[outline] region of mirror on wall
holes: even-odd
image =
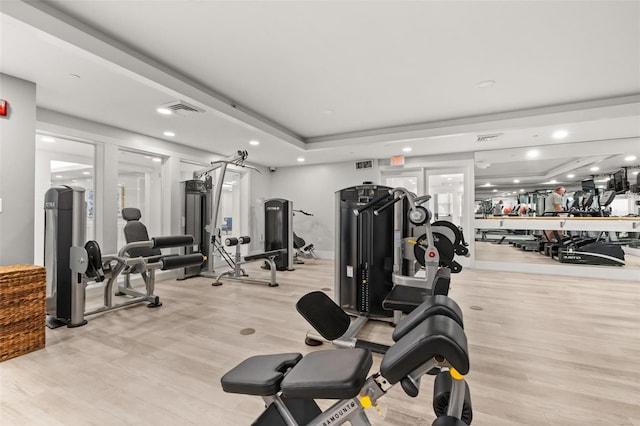
[[[605,141],[583,142],[475,152],[475,221],[486,219],[535,217],[540,216],[544,209],[544,199],[559,185],[567,189],[564,200],[566,209],[590,210],[594,216],[600,215],[630,220],[640,214],[636,203],[640,198],[636,187],[640,165],[640,141],[636,139],[620,139]],[[513,245],[520,240],[530,240],[541,237],[543,231],[522,229],[481,229],[476,224],[475,235],[475,260],[541,264],[558,262],[532,251],[517,250]],[[640,269],[640,236],[638,232],[623,232],[607,229],[607,222],[603,222],[602,230],[585,232],[575,231],[564,234],[585,239],[591,238],[624,246],[626,268]],[[616,193],[611,200],[605,202],[603,195],[608,189]],[[616,174],[627,180],[621,188],[615,183]],[[588,202],[587,192],[592,192],[597,196],[587,205],[582,204]]]

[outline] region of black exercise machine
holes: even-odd
[[[173,269],[202,264],[204,258],[200,253],[182,256],[158,254],[161,248],[182,247],[193,243],[193,237],[187,235],[149,238],[143,224],[134,225],[140,238],[144,234],[145,240],[133,241],[122,247],[118,253],[102,256],[98,242],[90,241],[85,244],[85,229],[86,207],[83,188],[66,186],[50,188],[45,195],[45,266],[47,270],[47,326],[55,328],[65,325],[69,327],[77,327],[86,324],[85,316],[107,311],[137,303],[148,302],[150,308],[161,306],[159,297],[154,294],[155,284],[155,271]],[[85,313],[87,283],[91,282],[102,283],[103,297],[103,306]],[[144,293],[134,289],[129,280],[129,274],[139,273],[143,275],[145,287]],[[115,295],[128,296],[122,303],[113,303],[114,287],[118,287]],[[124,274],[124,284],[118,286],[118,280]],[[148,253],[155,253],[151,256],[144,256]]]
[[[355,316],[343,333],[328,341],[339,347],[366,347],[374,351],[384,353],[386,346],[357,339],[356,336],[369,319],[398,323],[402,315],[410,312],[431,296],[448,294],[451,273],[458,273],[463,268],[453,259],[456,254],[467,255],[468,251],[460,228],[445,221],[430,223],[431,213],[425,206],[430,196],[417,197],[403,188],[391,188],[369,184],[364,184],[337,192],[338,213],[336,227],[336,302],[341,313],[328,311],[327,315]],[[306,334],[305,343],[314,346],[326,341],[323,335],[311,331]],[[403,230],[399,236],[395,229]]]
[[[271,425],[337,425],[347,423],[358,426],[371,424],[364,410],[377,406],[377,402],[390,388],[399,383],[406,394],[414,398],[419,394],[421,378],[427,373],[436,374],[434,387],[433,408],[437,417],[432,426],[464,426],[472,423],[472,408],[469,388],[463,376],[470,370],[466,336],[462,327],[455,319],[435,311],[430,315],[423,314],[430,309],[426,308],[407,316],[398,324],[393,334],[394,343],[385,353],[378,372],[368,376],[373,361],[371,351],[359,347],[340,351],[316,351],[303,357],[301,353],[285,353],[250,357],[228,372],[220,379],[224,392],[261,396],[266,406],[265,410],[253,424],[258,426]],[[324,293],[316,292],[303,296],[296,306],[305,318],[313,318],[329,305],[334,304]],[[329,399],[338,400],[329,408],[322,412],[315,399]],[[317,332],[324,332],[321,325]]]

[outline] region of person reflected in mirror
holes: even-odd
[[[501,216],[502,214],[503,204],[503,200],[499,200],[499,201],[493,208],[493,212],[491,213],[495,216]]]
[[[553,215],[556,216],[565,211],[563,206],[565,205],[564,199],[564,195],[566,190],[563,186],[559,186],[545,199],[545,216],[549,216]],[[553,241],[557,240],[555,233],[556,234],[562,236],[559,232],[551,230],[546,230],[545,233],[546,236],[549,241]]]

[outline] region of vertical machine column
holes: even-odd
[[[83,247],[85,243],[86,222],[85,188],[66,186],[56,186],[48,190],[45,194],[44,208],[45,212],[45,238],[44,261],[47,272],[47,284],[46,288],[47,304],[47,325],[51,328],[56,328],[65,324],[70,326],[81,325],[85,302],[85,294],[82,281],[71,272],[70,247]]]
[[[211,215],[210,208],[211,191],[213,187],[211,176],[207,176],[205,180],[197,179],[181,182],[181,188],[183,196],[182,219],[183,231],[185,235],[191,235],[195,238],[193,245],[184,248],[184,254],[200,253],[207,258],[203,264],[180,269],[178,275],[178,279],[180,280],[200,275],[201,271],[207,271],[209,266],[208,262],[213,261],[210,257],[211,245],[211,236],[208,230]]]
[[[293,270],[293,256],[294,252],[293,243],[293,209],[292,202],[288,200],[278,198],[274,199],[266,200],[264,204],[265,208],[265,252],[278,249],[287,249],[286,254],[281,254],[275,258],[276,267],[278,271]]]
[[[382,308],[382,302],[393,286],[392,275],[394,264],[394,208],[385,209],[375,216],[373,207],[355,216],[353,210],[363,206],[380,197],[389,196],[380,199],[379,207],[391,201],[393,197],[388,191],[392,188],[370,184],[364,184],[359,186],[351,187],[336,192],[336,205],[335,288],[336,302],[348,313],[380,318],[392,316],[392,312]]]

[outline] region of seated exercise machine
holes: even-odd
[[[226,277],[230,279],[237,279],[246,282],[266,283],[262,280],[248,279],[249,276],[240,265],[256,261],[263,260],[269,264],[269,269],[271,273],[270,280],[266,282],[270,287],[278,286],[276,279],[276,265],[275,260],[277,257],[286,253],[286,249],[277,249],[262,253],[242,257],[241,252],[241,245],[247,244],[252,240],[247,236],[242,236],[237,238],[231,237],[225,239],[225,246],[231,247],[235,245],[236,249],[234,258],[224,250],[219,251],[221,255],[231,269],[217,276],[212,286],[217,286],[222,285],[221,278]]]
[[[339,347],[366,347],[376,352],[385,353],[387,346],[356,339],[357,334],[370,319],[390,322],[397,324],[403,314],[409,313],[431,296],[448,294],[451,273],[458,273],[462,268],[454,259],[455,254],[468,255],[468,250],[461,231],[457,226],[445,221],[430,223],[431,213],[424,205],[430,199],[429,195],[418,197],[403,188],[392,188],[366,184],[346,189],[337,193],[339,209],[336,234],[336,303],[341,314],[334,312],[327,312],[327,322],[334,315],[356,316],[345,331],[328,341]],[[310,331],[306,334],[305,343],[314,346],[327,340],[320,334]],[[403,230],[400,236],[396,230]]]
[[[140,253],[136,253],[135,249],[150,249],[159,251],[161,248],[180,247],[193,244],[193,236],[179,236],[157,237],[141,241],[130,242],[120,249],[117,254],[103,256],[97,242],[91,240],[85,244],[85,229],[86,207],[83,188],[64,186],[50,188],[45,195],[45,266],[47,270],[47,326],[55,328],[65,325],[69,327],[77,327],[86,324],[85,316],[115,309],[137,303],[148,302],[150,307],[162,306],[158,297],[154,294],[156,269],[165,270],[200,264],[205,260],[203,254],[192,254],[184,256],[172,255],[157,255],[146,257]],[[103,295],[103,306],[94,310],[85,312],[86,296],[86,286],[91,281],[102,283]],[[134,289],[129,280],[129,274],[142,273],[146,290],[142,293]],[[114,287],[118,287],[116,295],[129,296],[123,303],[113,303]],[[123,274],[125,283],[119,286],[118,279]]]
[[[348,422],[352,425],[371,425],[365,410],[371,407],[377,407],[377,403],[391,387],[399,383],[408,396],[415,397],[419,394],[421,378],[428,373],[435,374],[433,405],[436,418],[432,426],[462,426],[472,424],[472,408],[469,388],[463,376],[469,372],[469,359],[466,336],[462,327],[455,319],[435,311],[430,315],[423,314],[426,309],[419,314],[417,310],[399,322],[393,334],[394,344],[388,348],[381,362],[379,371],[369,375],[373,360],[370,350],[361,348],[333,351],[329,350],[313,352],[303,357],[300,353],[285,353],[250,357],[228,372],[220,379],[224,392],[261,396],[267,407],[253,425],[271,425],[338,425]],[[324,293],[317,292],[302,297],[297,306],[305,318],[314,317],[313,313],[304,310],[333,302]],[[317,398],[337,400],[329,409],[322,411],[316,402]]]
[[[297,235],[294,231],[292,231],[293,241],[293,247],[296,251],[293,262],[296,264],[305,264],[301,259],[303,257],[315,259],[319,259],[315,253],[315,249],[313,243],[309,243],[307,244],[305,240]],[[306,216],[313,216],[313,214],[307,212],[302,210],[293,210],[295,216],[295,211]]]

